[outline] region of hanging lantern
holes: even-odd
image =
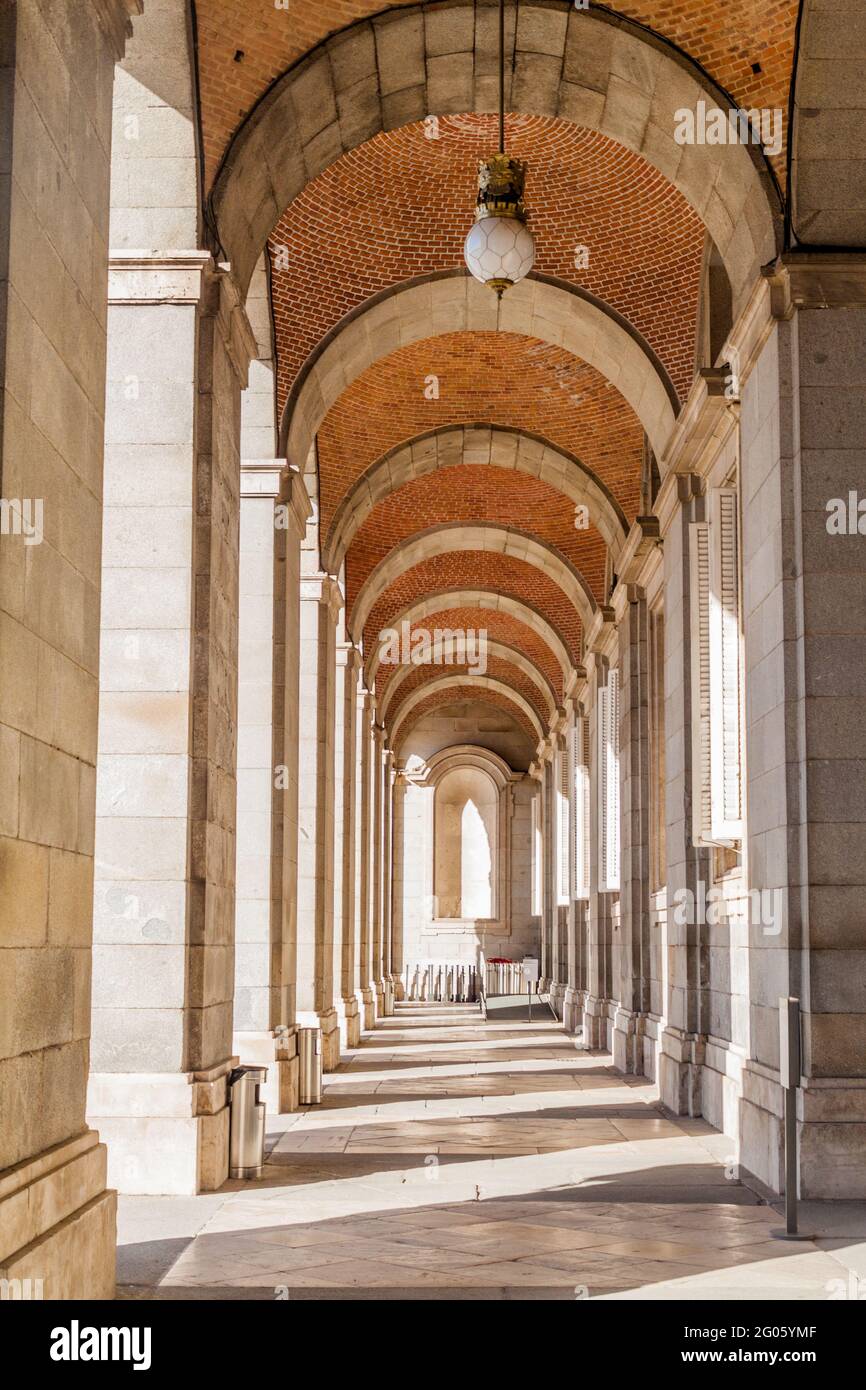
[[[464,254],[467,267],[475,278],[495,291],[498,296],[525,277],[533,267],[535,256],[534,239],[526,224],[526,211],[524,201],[526,164],[501,152],[479,165],[479,187],[476,210],[476,221],[465,239]]]
[[[524,199],[526,164],[522,161],[508,157],[505,152],[505,0],[499,0],[499,153],[479,165],[479,179],[475,222],[464,242],[464,259],[471,274],[501,297],[504,291],[524,278],[533,267],[535,256],[534,239],[526,224],[527,217]]]

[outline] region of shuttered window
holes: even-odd
[[[588,719],[583,716],[576,716],[571,731],[571,758],[573,770],[573,793],[571,849],[571,874],[572,892],[574,900],[583,900],[589,898],[590,868],[590,785]]]
[[[598,727],[599,813],[599,889],[604,892],[618,891],[620,887],[620,812],[619,679],[617,671],[610,671],[606,685],[599,689]]]
[[[570,854],[570,771],[567,750],[563,749],[557,753],[556,762],[557,844],[557,867],[558,901],[566,904],[570,898],[569,868]]]
[[[698,845],[731,845],[742,838],[741,693],[740,606],[737,493],[734,488],[718,488],[709,494],[709,521],[690,526],[692,731],[693,789],[693,840]]]

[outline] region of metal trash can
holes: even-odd
[[[303,1027],[298,1030],[299,1073],[299,1102],[303,1105],[319,1104],[322,1100],[322,1083],[323,1066],[321,1029],[317,1027]]]
[[[233,1069],[228,1078],[230,1109],[230,1144],[229,1167],[230,1177],[245,1179],[261,1178],[263,1172],[266,1106],[259,1098],[259,1088],[267,1079],[267,1067],[246,1065]]]

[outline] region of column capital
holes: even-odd
[[[362,657],[360,652],[353,642],[349,641],[344,643],[338,643],[336,649],[337,666],[345,667],[348,672],[359,671],[362,663]]]
[[[343,604],[343,596],[339,581],[333,576],[324,573],[302,576],[300,580],[300,602],[315,602],[327,606],[332,622],[336,622]]]
[[[206,270],[206,278],[212,278],[218,289],[218,301],[216,307],[216,317],[222,333],[225,346],[236,372],[242,389],[247,388],[249,376],[249,363],[258,358],[258,344],[247,314],[244,300],[228,262],[222,262]]]
[[[241,461],[241,472],[240,493],[241,497],[277,498],[280,494],[282,474],[285,467],[285,460],[277,459],[256,459]]]
[[[172,304],[199,303],[204,295],[206,273],[215,266],[210,252],[199,249],[158,251],[138,250],[112,250],[109,255],[108,304]]]
[[[585,633],[585,648],[588,653],[604,655],[612,651],[616,632],[616,615],[613,608],[608,605],[600,605],[591,624]]]
[[[299,541],[303,538],[308,521],[312,514],[312,505],[301,472],[296,465],[280,460],[282,467],[278,497],[278,509],[275,522],[277,529],[284,529],[292,533],[295,539]]]

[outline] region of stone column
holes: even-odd
[[[341,642],[337,649],[337,697],[335,827],[335,914],[341,929],[335,931],[335,998],[339,1021],[341,1041],[345,1047],[356,1047],[360,1039],[361,1018],[356,989],[356,964],[359,948],[357,901],[358,892],[357,845],[357,685],[362,656],[352,642]]]
[[[799,1097],[802,1197],[866,1198],[866,671],[866,256],[799,254],[785,256],[772,277],[755,298],[756,331],[742,324],[739,347],[743,368],[741,431],[749,887],[761,896],[761,912],[753,908],[749,956],[750,1056],[744,1068],[741,1159],[745,1167],[778,1189],[781,1181],[781,1094],[778,1082],[778,1001],[781,994],[798,996],[803,1010],[802,1088]]]
[[[243,1062],[259,1062],[269,1067],[263,1095],[271,1113],[284,1113],[297,1107],[298,1065],[294,1018],[294,918],[296,862],[284,865],[285,820],[297,827],[297,730],[285,738],[286,670],[297,685],[298,653],[299,552],[310,508],[301,477],[281,460],[256,460],[243,463],[241,485],[238,795],[234,1047]],[[297,689],[291,693],[290,718],[296,720]]]
[[[552,934],[555,909],[554,888],[554,867],[556,836],[554,796],[554,774],[551,745],[546,742],[541,754],[541,787],[539,795],[541,811],[542,841],[540,956],[538,993],[549,991],[552,979]]]
[[[377,723],[372,728],[372,774],[373,786],[372,827],[373,861],[372,892],[373,914],[371,931],[372,939],[372,985],[375,995],[375,1010],[377,1019],[384,1014],[384,883],[385,767],[385,727]]]
[[[359,855],[358,894],[359,916],[359,987],[364,1030],[372,1029],[375,1023],[375,991],[373,986],[374,860],[373,808],[374,804],[374,768],[372,727],[374,716],[374,696],[362,686],[358,695],[358,743],[357,762],[359,778],[359,824],[358,843]]]
[[[163,255],[131,253],[113,258],[109,284],[109,371],[106,443],[101,686],[98,765],[92,1070],[87,1106],[109,1140],[109,1179],[124,1191],[192,1193],[218,1187],[228,1174],[227,1075],[233,1064],[232,1039],[236,774],[240,394],[255,344],[231,281],[202,251]]]
[[[587,995],[584,1012],[584,1042],[591,1049],[607,1049],[611,1042],[613,999],[614,893],[601,890],[600,865],[599,779],[598,752],[599,691],[606,681],[616,636],[609,610],[604,610],[599,616],[598,629],[587,635],[587,662],[588,684],[592,696],[589,708],[591,789],[590,794],[590,892],[588,906],[587,976]]]
[[[619,624],[621,855],[619,980],[614,985],[618,1006],[614,1017],[613,1048],[614,1063],[620,1071],[640,1074],[643,1070],[643,1028],[649,1008],[650,960],[649,772],[648,621],[645,593],[635,585],[625,585],[622,596],[622,611]]]
[[[41,1280],[45,1299],[110,1299],[114,1294],[115,1194],[106,1190],[106,1149],[85,1121],[90,1015],[94,807],[97,736],[101,504],[106,352],[105,270],[107,255],[113,71],[123,53],[129,15],[139,7],[119,0],[78,8],[21,1],[3,6],[0,18],[0,476],[8,528],[0,538],[0,881],[3,885],[0,976],[0,1278]]]
[[[273,803],[273,878],[272,901],[279,904],[281,976],[285,997],[284,1005],[287,1060],[291,1055],[296,1013],[298,870],[298,821],[300,604],[301,547],[313,509],[301,473],[294,465],[288,465],[283,471],[276,510],[275,541],[276,571],[275,581],[274,712],[274,766],[283,772],[284,789],[275,791]]]
[[[665,575],[665,675],[667,914],[667,997],[665,1003],[666,1027],[662,1030],[658,1080],[663,1103],[676,1114],[700,1115],[702,1111],[701,1083],[705,1051],[706,1010],[704,995],[706,977],[707,927],[692,913],[682,922],[675,903],[685,895],[691,903],[701,901],[701,886],[712,882],[711,850],[692,844],[692,723],[689,523],[704,519],[704,481],[697,475],[684,473],[676,478],[676,492],[662,520]]]
[[[393,916],[393,813],[394,791],[394,760],[392,751],[386,749],[383,776],[383,870],[382,921],[383,953],[382,972],[383,980],[391,983],[393,987],[392,1000],[396,997],[396,980],[393,973],[393,943],[392,938]]]
[[[403,865],[405,857],[405,803],[408,785],[403,769],[395,771],[393,786],[392,852],[391,857],[393,886],[391,928],[391,977],[395,986],[395,999],[403,998],[404,940],[404,904],[405,886],[403,882]]]
[[[343,597],[336,579],[319,572],[302,574],[300,585],[299,780],[298,852],[297,985],[297,1020],[303,1026],[318,1026],[322,1029],[324,1068],[332,1071],[340,1062],[340,1035],[335,999],[334,960],[334,861],[336,632]],[[304,550],[303,558],[315,559],[314,551]]]

